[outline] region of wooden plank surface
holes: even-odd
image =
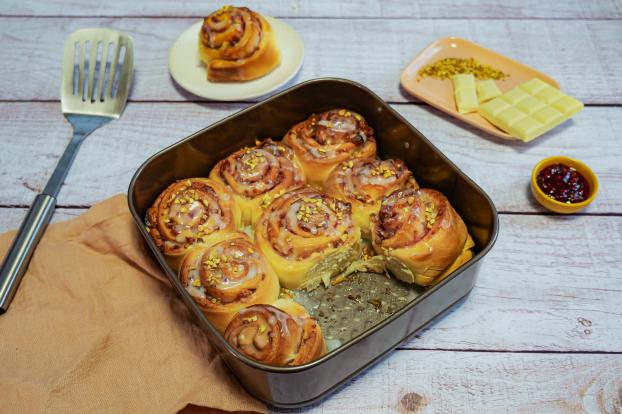
[[[485,258],[474,289],[464,302],[402,347],[410,349],[422,349],[572,352],[622,352],[622,332],[619,328],[622,317],[622,275],[617,271],[619,260],[618,254],[622,249],[622,227],[622,217],[561,217],[518,215],[502,215],[499,238],[491,253]],[[0,232],[19,226],[25,209],[0,209]],[[79,209],[62,209],[55,216],[55,220],[63,220],[79,214]],[[582,237],[568,237],[569,228]]]
[[[399,73],[425,45],[441,37],[454,36],[467,38],[545,72],[559,82],[563,90],[588,104],[622,104],[622,77],[615,75],[622,66],[622,24],[615,20],[566,21],[560,20],[503,20],[397,19],[284,19],[299,32],[305,43],[305,63],[293,83],[312,78],[331,76],[348,78],[365,84],[389,102],[406,102],[414,99],[399,88]],[[197,19],[87,18],[83,19],[67,18],[0,18],[4,59],[0,60],[0,100],[58,100],[63,43],[69,33],[79,28],[94,26],[108,26],[129,32],[135,38],[135,79],[131,100],[194,100],[199,99],[177,87],[167,72],[167,50],[178,35]]]
[[[559,414],[563,413],[620,414],[622,407],[622,355],[595,355],[513,354],[425,351],[397,351],[323,402],[305,409],[286,411],[291,413],[326,414],[374,413],[427,414],[435,413],[439,414],[462,413],[467,414],[496,413],[536,413]]]
[[[24,208],[12,208],[0,207],[0,234],[12,230],[16,230],[19,226],[25,215],[27,210]],[[86,209],[71,209],[57,208],[52,219],[52,223],[62,222],[76,217],[83,213]]]
[[[592,167],[598,175],[602,187],[595,202],[584,211],[591,213],[622,213],[622,148],[620,144],[622,107],[591,107],[578,114],[572,121],[529,144],[498,140],[477,131],[427,106],[398,104],[393,106],[483,188],[492,198],[499,210],[517,212],[543,212],[542,208],[533,201],[528,186],[531,169],[541,159],[547,156],[561,154],[579,158]],[[101,128],[85,141],[58,200],[61,206],[88,206],[113,194],[126,192],[132,175],[147,157],[186,136],[242,108],[240,104],[156,103],[130,103],[121,118]],[[71,132],[70,126],[61,115],[58,103],[0,103],[0,128],[4,154],[0,169],[3,184],[0,188],[0,205],[27,205],[37,192],[42,189],[69,139]]]
[[[622,276],[618,260],[622,252],[622,126],[622,77],[617,75],[622,64],[622,3],[618,0],[579,1],[423,0],[274,1],[249,0],[244,5],[283,19],[300,33],[305,43],[305,64],[292,83],[323,76],[345,77],[363,83],[387,101],[488,192],[501,212],[498,243],[484,260],[473,292],[457,307],[330,398],[298,413],[515,413],[622,413]],[[4,0],[0,5],[0,140],[3,150],[0,156],[0,232],[17,227],[34,195],[42,189],[71,134],[70,126],[60,115],[58,96],[63,43],[67,35],[80,27],[112,27],[130,32],[136,41],[136,76],[130,102],[122,118],[95,132],[84,145],[60,195],[60,205],[53,220],[74,218],[90,205],[125,190],[134,171],[151,154],[249,104],[205,103],[176,86],[167,71],[167,49],[184,29],[222,3],[191,0],[119,1]],[[570,122],[530,144],[508,143],[488,136],[420,103],[398,88],[399,71],[432,40],[451,35],[467,38],[545,72],[557,80],[565,91],[589,105]],[[533,202],[527,185],[531,167],[540,159],[557,153],[585,160],[599,175],[601,188],[595,203],[580,216],[549,216]]]
[[[346,2],[327,0],[304,1],[280,0],[246,0],[243,5],[268,15],[280,17],[350,18],[361,17],[377,18],[390,17],[439,18],[562,18],[571,19],[618,18],[622,17],[622,7],[614,0],[583,1],[579,0],[565,1],[559,0],[544,2],[536,0],[515,1],[493,0],[474,0],[459,2],[447,0],[434,1],[416,0],[367,1],[363,0],[350,0]],[[139,1],[114,0],[105,2],[70,2],[54,0],[43,3],[36,0],[5,0],[0,5],[0,15],[7,16],[159,16],[163,17],[178,16],[203,16],[221,6],[222,2],[191,0],[173,1],[161,0],[149,1],[148,6]]]
[[[496,245],[484,260],[474,289],[464,303],[430,328],[430,335],[425,331],[406,346],[410,348],[533,351],[622,351],[622,331],[619,324],[622,319],[622,275],[617,264],[619,254],[622,250],[622,217],[577,217],[514,215],[501,215],[500,230]]]

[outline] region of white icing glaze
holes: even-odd
[[[199,298],[204,299],[208,296],[206,296],[205,287],[203,286],[196,287],[191,284],[185,286],[186,291],[187,291],[191,296]]]

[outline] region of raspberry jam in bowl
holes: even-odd
[[[542,206],[554,212],[565,214],[571,214],[579,211],[592,202],[598,190],[598,181],[595,174],[588,166],[577,160],[568,157],[556,156],[547,158],[539,162],[532,171],[531,188],[533,195]]]

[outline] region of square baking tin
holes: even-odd
[[[324,78],[304,82],[236,113],[195,133],[149,158],[135,173],[128,190],[129,207],[140,232],[175,289],[226,364],[245,388],[253,395],[272,406],[290,408],[306,405],[324,397],[380,359],[461,299],[472,289],[481,261],[494,244],[498,230],[498,216],[492,201],[477,185],[451,162],[416,129],[379,97],[362,85],[343,79]],[[144,220],[147,209],[167,186],[178,179],[207,176],[216,162],[242,147],[254,145],[256,139],[281,139],[290,127],[315,113],[343,107],[361,114],[375,131],[379,156],[383,158],[401,158],[413,172],[420,186],[433,188],[444,193],[466,224],[476,244],[474,257],[438,284],[429,288],[386,319],[315,361],[302,366],[286,367],[269,366],[250,359],[233,349],[210,323],[186,291],[145,229]]]

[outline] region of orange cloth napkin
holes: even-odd
[[[0,317],[0,412],[152,413],[201,412],[246,411],[265,412],[265,407],[247,394],[235,380],[210,346],[204,334],[193,322],[190,313],[178,298],[144,244],[129,213],[125,196],[118,195],[97,205],[78,218],[50,226],[38,247],[8,312]],[[0,253],[2,258],[14,236],[13,232],[0,235]]]

